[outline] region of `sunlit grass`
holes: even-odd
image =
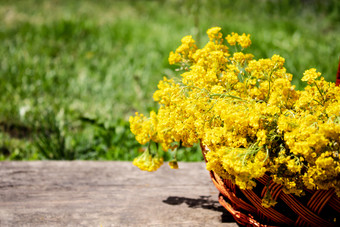
[[[137,153],[138,147],[128,129],[127,118],[136,111],[146,113],[157,106],[152,99],[152,93],[157,87],[157,83],[164,75],[172,76],[176,73],[167,63],[168,53],[179,45],[181,37],[190,34],[203,46],[206,41],[205,31],[212,26],[221,26],[225,35],[231,32],[250,33],[253,43],[250,52],[255,53],[255,58],[263,58],[278,54],[285,58],[288,71],[294,75],[294,82],[300,89],[305,85],[298,81],[305,69],[315,67],[330,81],[334,81],[340,52],[340,24],[335,1],[329,1],[333,8],[325,4],[318,10],[319,5],[308,6],[281,1],[277,4],[273,4],[269,1],[219,1],[198,0],[182,1],[178,0],[164,1],[62,1],[22,0],[20,1],[0,1],[0,19],[3,23],[0,27],[0,88],[1,92],[0,121],[2,125],[2,148],[8,148],[10,153],[17,149],[16,143],[7,143],[12,137],[8,136],[14,128],[24,126],[30,130],[26,137],[20,139],[31,146],[21,145],[19,155],[0,156],[2,159],[27,158],[27,154],[35,158],[44,158],[35,146],[37,135],[48,128],[47,116],[53,115],[56,120],[69,122],[64,127],[67,150],[80,150],[74,158],[93,159],[131,159]],[[201,156],[196,151],[194,159],[183,156],[184,160],[200,160]],[[94,123],[105,123],[104,130],[98,129]],[[120,139],[123,134],[126,141],[123,147]],[[85,123],[80,119],[92,119],[92,123]]]

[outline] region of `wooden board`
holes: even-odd
[[[157,171],[152,173],[140,171],[129,162],[61,161],[41,161],[39,162],[0,162],[0,226],[95,226],[99,227],[122,226],[238,226],[230,215],[224,211],[217,201],[218,192],[211,181],[204,163],[180,163],[180,170],[171,170],[166,163]]]

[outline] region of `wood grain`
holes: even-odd
[[[61,161],[43,161],[39,162],[0,162],[0,226],[100,226],[104,227],[111,226],[237,226],[231,216],[223,210],[217,201],[218,192],[212,183],[204,163],[180,163],[180,169],[172,170],[165,164],[157,171],[152,173],[140,171],[129,162]]]

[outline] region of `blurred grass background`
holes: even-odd
[[[62,0],[0,0],[0,130],[0,160],[72,159],[99,160],[132,160],[139,152],[140,147],[129,130],[128,117],[136,111],[145,113],[158,107],[151,98],[158,82],[164,75],[173,76],[174,72],[167,62],[169,52],[176,49],[182,37],[191,34],[202,48],[207,39],[205,31],[212,26],[221,26],[225,35],[234,32],[251,34],[253,44],[248,51],[255,54],[255,58],[265,58],[277,53],[285,58],[287,71],[294,75],[294,83],[300,90],[305,85],[299,81],[304,70],[315,66],[328,81],[334,81],[340,54],[340,4],[338,0],[197,0],[129,0],[120,1],[98,0],[94,1]],[[202,159],[198,147],[183,149],[177,159],[184,161],[198,161]]]

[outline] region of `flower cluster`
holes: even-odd
[[[301,80],[309,84],[301,91],[295,89],[291,82],[292,76],[284,66],[285,59],[277,55],[267,59],[256,60],[253,55],[243,51],[251,44],[250,35],[233,33],[223,38],[220,27],[213,27],[207,31],[209,41],[203,48],[198,49],[192,37],[188,35],[182,39],[182,44],[169,57],[169,63],[178,65],[183,72],[180,78],[164,79],[159,82],[158,89],[153,96],[154,100],[160,104],[157,113],[151,112],[149,119],[141,114],[130,118],[131,130],[141,144],[154,142],[161,145],[164,151],[176,149],[177,145],[190,146],[199,142],[209,148],[206,157],[208,170],[212,170],[225,179],[229,179],[242,189],[252,189],[256,184],[255,180],[266,173],[270,174],[274,182],[282,185],[285,193],[303,194],[304,189],[328,189],[333,188],[340,197],[340,170],[339,161],[340,139],[340,88],[333,83],[327,82],[316,69],[308,69]],[[136,158],[136,164],[148,170],[156,170],[159,165],[151,161],[160,159],[157,155],[150,155],[150,159]],[[269,206],[276,203],[267,195],[268,199],[263,204]],[[142,159],[153,167],[145,168]],[[177,167],[172,160],[171,165]]]

